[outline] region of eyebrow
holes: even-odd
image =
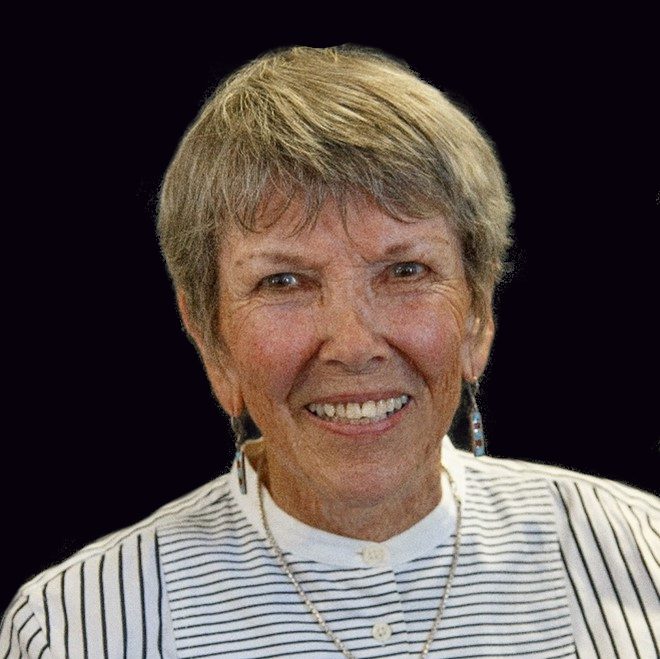
[[[298,267],[308,266],[309,264],[304,257],[300,255],[279,250],[260,250],[247,254],[236,262],[236,267],[245,267],[250,265],[253,260],[260,260],[273,263],[284,263],[294,265]]]
[[[248,267],[253,260],[260,260],[271,263],[288,264],[301,268],[313,266],[306,256],[280,250],[259,250],[249,253],[235,263],[237,267]],[[389,258],[418,250],[420,246],[427,247],[432,243],[426,241],[422,242],[418,241],[405,241],[407,242],[395,243],[388,246],[383,253],[384,258]],[[437,243],[442,243],[443,247],[450,244],[446,238],[437,237]]]
[[[426,241],[422,242],[418,241],[407,241],[405,242],[392,244],[385,249],[384,256],[395,256],[416,250],[421,246],[428,247],[431,243]],[[450,244],[448,240],[441,237],[437,237],[436,241],[443,244],[443,246]]]

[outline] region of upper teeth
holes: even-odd
[[[313,403],[307,406],[309,410],[319,416],[334,417],[351,419],[370,418],[374,418],[385,415],[399,409],[408,402],[409,397],[405,394],[398,397],[378,400],[370,400],[361,404],[356,402],[340,403],[335,404],[329,403]]]

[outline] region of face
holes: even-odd
[[[299,219],[294,203],[276,225],[255,234],[230,233],[220,255],[221,307],[219,324],[227,349],[220,359],[205,362],[220,404],[230,413],[239,413],[244,405],[264,435],[270,490],[293,483],[302,491],[336,501],[374,502],[438,477],[440,440],[448,429],[459,400],[462,379],[479,375],[485,365],[491,338],[489,331],[479,332],[479,321],[473,317],[459,246],[443,217],[401,223],[367,202],[355,202],[349,209],[345,227],[335,206],[326,203],[315,226],[293,236],[290,231]]]

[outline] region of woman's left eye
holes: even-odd
[[[281,289],[293,287],[299,284],[299,279],[297,275],[289,272],[285,272],[281,273],[276,273],[263,278],[259,283],[260,287],[271,289]]]
[[[395,264],[391,268],[391,272],[395,278],[412,278],[424,274],[427,270],[426,266],[417,262],[403,262]]]

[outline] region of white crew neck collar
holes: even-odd
[[[264,488],[264,503],[266,515],[275,539],[283,550],[297,558],[310,560],[336,566],[351,568],[365,568],[365,550],[383,559],[375,562],[383,567],[399,565],[428,554],[438,546],[451,543],[451,534],[455,531],[456,507],[447,475],[442,471],[442,499],[436,508],[409,529],[381,543],[374,543],[334,534],[310,526],[293,517],[277,506]],[[265,533],[259,511],[257,474],[246,459],[247,495],[240,493],[235,463],[228,478],[233,497],[250,522],[265,539]],[[459,497],[464,500],[465,482],[463,468],[455,454],[456,450],[447,436],[442,442],[442,464],[454,479]]]

